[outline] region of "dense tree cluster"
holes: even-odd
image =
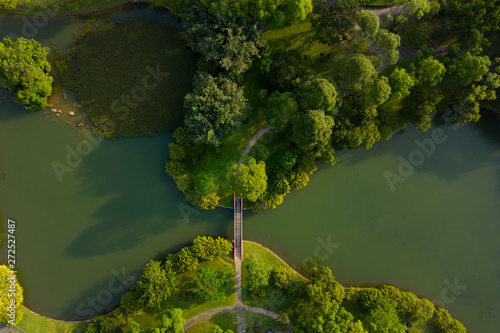
[[[16,102],[22,105],[27,109],[32,110],[38,110],[47,106],[47,98],[51,95],[53,78],[49,75],[51,68],[47,58],[50,49],[41,47],[40,43],[31,39],[9,37],[5,37],[0,43],[0,86],[8,89],[14,94]]]

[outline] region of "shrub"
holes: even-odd
[[[451,317],[451,316],[447,310],[440,308],[434,318],[434,322],[440,333],[466,333],[466,330],[462,323],[455,319]]]
[[[294,274],[292,270],[288,267],[277,267],[279,268],[274,268],[272,274],[274,284],[279,288],[284,289],[288,289],[294,277]]]

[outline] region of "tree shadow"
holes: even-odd
[[[68,255],[74,257],[89,257],[128,249],[179,225],[232,220],[231,210],[218,209],[211,211],[204,211],[185,201],[183,193],[177,189],[172,179],[165,173],[164,168],[169,143],[171,139],[142,137],[144,138],[118,139],[115,143],[105,139],[89,156],[83,158],[82,164],[78,169],[78,176],[82,181],[81,192],[94,197],[110,197],[93,215],[98,222],[85,230],[65,249]],[[218,223],[211,226],[218,234],[226,234],[226,223]],[[144,141],[150,142],[154,149],[145,149]],[[177,244],[183,240],[178,238]]]
[[[395,134],[390,140],[378,142],[370,149],[357,152],[339,152],[340,162],[350,165],[355,165],[366,162],[368,158],[376,158],[383,154],[389,154],[408,161],[414,168],[415,172],[433,174],[440,178],[450,182],[458,179],[468,173],[472,172],[492,163],[497,166],[497,171],[500,175],[500,155],[498,151],[500,147],[500,122],[496,114],[483,109],[481,119],[476,123],[469,123],[465,125],[453,125],[445,124],[437,117],[433,120],[431,128],[425,132],[421,132],[408,125],[403,134]],[[401,162],[397,160],[386,170],[398,175],[398,168]],[[434,141],[433,136],[437,136],[440,132],[441,142]],[[346,156],[344,160],[341,155]],[[425,144],[427,148],[422,148]]]

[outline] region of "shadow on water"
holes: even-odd
[[[458,126],[443,124],[438,120],[434,120],[430,129],[425,132],[419,132],[409,125],[403,135],[397,134],[387,141],[377,142],[369,151],[349,152],[344,160],[340,155],[340,162],[355,165],[365,162],[367,158],[380,154],[378,151],[400,157],[407,161],[411,161],[411,156],[425,156],[420,165],[414,165],[415,172],[433,174],[444,180],[451,181],[457,180],[465,174],[479,169],[487,163],[496,165],[500,174],[500,154],[493,150],[500,150],[500,122],[498,115],[484,109],[479,122]],[[433,152],[424,155],[421,148],[417,145],[417,141],[421,143],[431,140],[434,132],[439,130],[444,132],[442,143],[434,143]],[[386,170],[397,175],[400,162],[398,160]]]
[[[167,159],[168,144],[172,139],[163,140],[157,150],[144,150],[144,140],[150,140],[153,146],[158,138],[136,138],[132,139],[120,139],[115,142],[103,141],[99,147],[83,160],[76,176],[82,180],[81,191],[87,195],[94,197],[110,197],[92,216],[98,222],[84,230],[71,244],[66,250],[67,255],[74,257],[90,257],[131,248],[170,229],[187,223],[191,225],[196,223],[226,219],[230,214],[220,209],[212,211],[202,211],[185,201],[183,193],[177,190],[174,181],[164,172],[164,164]]]
[[[4,88],[0,88],[0,121],[6,121],[28,116],[33,113],[32,111],[27,110],[19,104],[15,103],[14,98],[8,90]]]

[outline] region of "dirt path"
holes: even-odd
[[[242,152],[242,155],[247,155],[256,142],[265,134],[270,130],[273,128],[269,125],[268,125],[255,134],[250,140]],[[241,163],[241,158],[240,161]]]

